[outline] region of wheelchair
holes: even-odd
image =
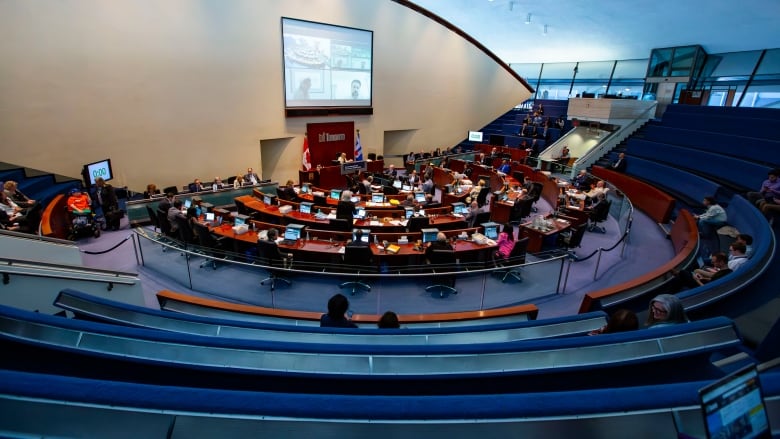
[[[101,230],[99,222],[97,221],[93,212],[78,213],[74,212],[68,212],[70,223],[68,235],[69,240],[74,241],[80,238],[90,236],[97,238],[101,235]]]

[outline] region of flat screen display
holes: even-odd
[[[402,190],[405,191],[410,191],[412,190],[412,186],[410,185],[402,185]]]
[[[337,200],[340,200],[342,190],[338,189],[332,189],[330,193],[330,198]]]
[[[358,208],[357,212],[354,214],[354,218],[359,219],[365,219],[366,215],[366,210],[362,208]]]
[[[237,215],[234,220],[234,225],[236,225],[237,226],[246,224],[246,219],[240,215]]]
[[[272,199],[268,194],[264,195],[263,199],[264,204],[269,205],[273,204],[272,203]]]
[[[382,193],[372,193],[372,196],[371,201],[374,203],[383,203],[384,201],[384,194]]]
[[[699,392],[705,423],[707,438],[722,438],[726,439],[749,438],[770,438],[771,434],[766,407],[762,397],[758,374],[755,366],[751,365],[741,369],[714,383],[700,390]]]
[[[423,192],[415,192],[415,201],[420,202],[425,202],[425,193]]]
[[[468,140],[474,142],[482,142],[483,140],[483,133],[481,132],[473,131],[469,131],[468,134]]]
[[[402,182],[399,180],[394,180],[392,186],[397,189],[401,189],[402,187]]]
[[[352,238],[353,242],[358,240],[357,239],[357,234],[358,230],[360,230],[361,234],[360,241],[365,243],[369,243],[369,237],[370,231],[369,229],[353,229],[353,234]]]
[[[300,193],[307,194],[305,193],[309,193],[309,185],[307,184],[302,184],[300,188]]]
[[[484,229],[484,235],[489,239],[496,240],[498,237],[498,226],[500,226],[496,223],[484,223],[480,225],[482,225]]]
[[[285,103],[287,108],[336,107],[372,107],[372,97],[373,31],[287,18],[281,18]]]
[[[411,207],[406,207],[405,210],[405,218],[408,219],[412,217],[414,213],[414,209]]]
[[[186,199],[184,202],[184,207],[185,209],[189,209],[192,205],[192,200],[190,199]]]
[[[312,205],[314,205],[312,203],[304,202],[300,204],[300,213],[311,214]]]
[[[287,240],[296,241],[301,238],[302,231],[305,226],[298,224],[289,224],[285,230],[284,239]]]
[[[205,220],[208,222],[213,222],[215,218],[215,214],[212,212],[207,212],[205,215]]]
[[[456,202],[458,203],[452,203],[453,213],[455,214],[459,214],[464,215],[468,213],[466,206],[464,203]]]
[[[422,234],[423,243],[433,242],[437,240],[438,229],[423,229],[421,230]]]
[[[101,161],[88,164],[84,166],[85,177],[87,177],[90,185],[94,185],[97,178],[102,177],[104,181],[109,181],[113,178],[113,174],[110,159],[106,159]]]

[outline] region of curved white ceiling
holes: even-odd
[[[417,4],[440,16],[472,36],[507,63],[587,61],[648,58],[652,48],[657,48],[701,44],[708,53],[718,53],[780,47],[780,0],[743,0],[738,2],[719,0],[663,0],[643,1],[605,0],[564,0],[544,1],[512,0],[411,0]],[[530,12],[531,16],[530,24],[525,23]],[[544,36],[545,24],[548,32]]]

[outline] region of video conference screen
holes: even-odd
[[[83,173],[88,181],[88,185],[94,185],[97,178],[103,178],[107,182],[113,178],[113,174],[110,159],[106,159],[101,161],[84,165]]]
[[[372,107],[372,92],[373,32],[365,30],[287,18],[282,18],[282,33],[285,103],[287,108],[304,107]]]

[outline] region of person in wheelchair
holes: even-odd
[[[71,190],[70,195],[67,201],[67,207],[68,211],[71,216],[72,227],[71,232],[71,237],[75,238],[82,234],[82,232],[87,232],[97,237],[100,235],[100,231],[94,221],[91,206],[91,200],[88,194],[77,188]]]

